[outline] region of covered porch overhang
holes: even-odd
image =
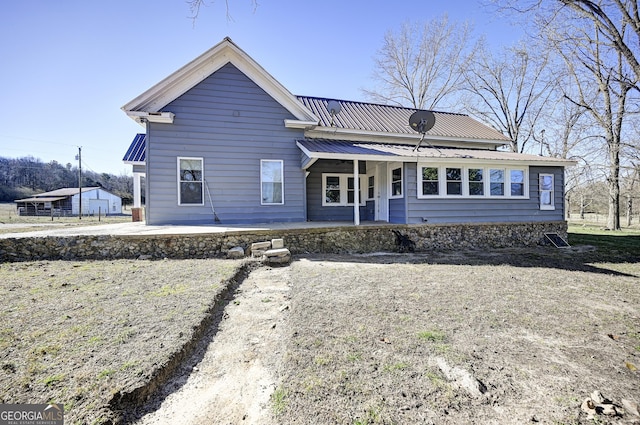
[[[468,149],[427,146],[416,146],[415,142],[399,144],[320,139],[307,139],[295,142],[302,152],[301,166],[303,170],[307,170],[317,161],[321,159],[327,159],[347,161],[353,161],[354,198],[354,225],[360,225],[359,206],[359,161],[386,162],[410,162],[414,163],[427,162],[478,164],[491,164],[533,166],[558,166],[562,167],[575,165],[575,161],[527,154],[484,149]]]
[[[388,161],[399,162],[444,161],[456,161],[469,163],[478,162],[546,166],[572,166],[577,163],[571,160],[527,154],[493,150],[477,149],[467,149],[427,146],[420,146],[416,147],[415,143],[409,144],[397,144],[330,140],[324,139],[306,139],[297,141],[297,145],[303,153],[302,168],[307,170],[317,159],[332,159],[362,161]]]

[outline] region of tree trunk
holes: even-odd
[[[632,199],[631,195],[627,195],[627,227],[631,226],[632,220],[633,211],[632,204]]]
[[[609,203],[607,223],[607,228],[610,230],[620,230],[620,194],[619,179],[620,165],[619,150],[611,146],[610,151],[611,164],[610,162],[610,175],[608,180],[609,190]]]

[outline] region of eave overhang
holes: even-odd
[[[367,143],[360,143],[348,141],[312,140],[298,140],[297,145],[309,160],[302,168],[307,169],[319,159],[350,160],[368,161],[459,164],[492,164],[530,166],[556,166],[565,167],[577,165],[575,161],[534,155],[497,151],[493,150],[444,148],[440,149],[433,147],[419,147],[415,152],[411,146],[395,144]]]
[[[175,114],[171,112],[154,112],[132,111],[125,111],[128,116],[133,119],[137,122],[142,125],[146,122],[159,123],[173,123],[175,116]]]

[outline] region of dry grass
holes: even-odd
[[[178,352],[189,342],[200,323],[211,314],[210,310],[240,266],[241,262],[225,260],[140,261],[119,260],[113,261],[4,263],[0,268],[0,404],[57,402],[65,404],[65,424],[102,423],[113,416],[109,402],[115,396],[144,385]]]
[[[280,424],[398,424],[413,423],[446,424],[477,423],[508,424],[538,423],[571,424],[593,423],[580,411],[580,403],[596,389],[620,403],[623,398],[640,401],[637,393],[640,363],[640,263],[591,263],[591,258],[580,253],[543,249],[437,254],[388,257],[313,256],[293,263],[291,275],[293,286],[290,324],[292,329],[279,388],[278,412]],[[487,391],[477,398],[446,376],[437,363],[443,359],[449,366],[463,368],[486,386]],[[597,423],[618,423],[616,418],[600,417]]]

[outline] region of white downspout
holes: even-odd
[[[353,173],[354,177],[354,225],[360,225],[359,202],[360,204],[359,193],[359,164],[358,160],[354,159],[353,161],[354,169]]]

